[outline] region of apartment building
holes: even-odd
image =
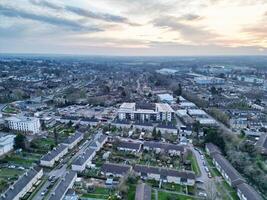
[[[120,107],[118,111],[118,117],[120,121],[128,120],[145,122],[158,121],[172,121],[173,117],[174,111],[169,104],[165,103],[154,103],[150,104],[144,103],[123,103]]]
[[[91,163],[91,161],[95,155],[96,153],[95,149],[89,148],[87,148],[84,152],[75,159],[72,164],[72,170],[75,171],[81,172],[85,170],[86,166]]]
[[[21,132],[35,134],[37,133],[41,130],[41,126],[39,118],[33,117],[17,116],[13,116],[5,119],[7,126],[9,129]]]
[[[0,133],[0,156],[1,156],[11,151],[12,149],[13,151],[14,139],[16,136],[14,135],[2,133]]]

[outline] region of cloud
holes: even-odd
[[[36,14],[34,13],[30,13],[26,11],[20,10],[14,8],[1,5],[0,6],[0,15],[2,15],[8,17],[19,18],[28,19],[32,20],[46,23],[52,25],[63,27],[69,29],[73,31],[89,31],[91,32],[100,31],[102,30],[96,27],[89,27],[85,26],[80,23],[76,21],[67,19],[65,18],[61,18],[53,16]]]
[[[172,31],[178,32],[182,37],[184,39],[188,41],[197,42],[206,42],[211,40],[211,37],[213,41],[218,35],[207,30],[203,27],[191,25],[184,22],[181,22],[181,18],[177,17],[169,16],[162,16],[162,17],[154,19],[152,22],[154,26],[168,29]],[[190,17],[187,19],[195,19],[195,17]]]
[[[28,0],[34,5],[46,7],[48,8],[57,10],[62,9],[62,7],[58,5],[45,0],[40,0],[42,1],[38,0]]]
[[[99,20],[102,20],[108,22],[123,23],[133,25],[137,25],[137,24],[129,22],[129,21],[126,17],[115,15],[110,14],[106,13],[93,12],[93,11],[83,9],[78,7],[71,6],[67,6],[66,5],[65,10],[76,14],[80,16],[91,18]]]
[[[56,10],[60,10],[70,12],[80,16],[98,20],[100,20],[108,22],[123,23],[131,25],[136,26],[139,24],[131,22],[127,19],[128,18],[122,16],[106,13],[94,12],[88,9],[84,9],[74,6],[60,6],[58,5],[45,0],[30,0],[30,1],[33,5],[46,7],[52,9]]]

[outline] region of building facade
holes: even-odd
[[[9,129],[14,130],[21,132],[36,134],[37,133],[41,130],[41,126],[40,121],[38,118],[34,117],[15,116],[13,116],[5,119],[7,125]]]

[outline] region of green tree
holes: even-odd
[[[53,130],[55,144],[58,145],[58,133],[55,127]]]
[[[20,134],[17,134],[14,140],[14,149],[20,149],[20,148],[22,149],[26,149],[26,137],[24,135],[19,133]]]
[[[157,132],[155,126],[152,132],[152,136],[155,140],[157,137]]]
[[[182,94],[182,87],[180,83],[179,83],[177,88],[174,90],[174,94],[177,96],[181,96]]]

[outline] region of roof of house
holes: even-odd
[[[31,169],[25,173],[11,186],[9,188],[4,194],[4,196],[1,196],[0,199],[3,200],[11,200],[15,199],[15,198],[22,190],[42,169],[43,168],[35,168]]]
[[[77,173],[73,171],[68,171],[64,177],[61,181],[57,186],[56,188],[49,199],[50,200],[61,200],[64,196],[68,190],[72,181],[74,180],[77,175]]]
[[[158,128],[167,129],[177,130],[177,127],[173,126],[175,125],[170,124],[166,125],[164,124],[160,124],[156,127]]]
[[[184,146],[182,145],[171,144],[158,142],[149,141],[145,141],[143,144],[144,147],[153,148],[159,148],[165,151],[169,151],[174,150],[183,152],[184,150]]]
[[[206,146],[206,147],[208,150],[210,154],[216,154],[217,153],[222,154],[221,150],[215,145],[211,143],[207,143]]]
[[[89,122],[99,122],[99,120],[95,118],[82,118],[81,122],[82,121]]]
[[[244,180],[243,178],[237,171],[229,162],[229,161],[224,158],[221,154],[214,154],[213,157],[214,159],[220,166],[227,175],[229,178],[233,186],[237,186],[236,185],[241,183],[245,181]]]
[[[107,173],[120,174],[124,174],[128,172],[130,170],[131,166],[127,165],[123,165],[111,163],[106,163],[102,165],[101,170],[102,172]]]
[[[143,184],[139,184],[136,188],[135,196],[135,200],[151,200],[151,187],[146,184],[142,183]]]
[[[246,183],[242,183],[238,185],[237,184],[237,189],[241,191],[241,193],[245,196],[247,200],[262,200],[262,198],[251,186]]]
[[[174,112],[174,111],[169,104],[165,103],[157,103],[155,104],[158,112]]]
[[[62,144],[71,144],[77,140],[78,138],[83,137],[84,134],[80,132],[75,133],[74,135],[70,136],[62,142],[64,143]]]
[[[261,135],[257,143],[257,145],[266,149],[267,149],[267,134],[265,133],[261,134]]]
[[[59,144],[58,146],[51,151],[44,155],[41,159],[41,160],[46,161],[50,161],[52,160],[63,151],[68,148],[68,146],[64,144]]]
[[[89,148],[87,148],[85,152],[84,152],[75,159],[72,164],[74,165],[78,165],[80,166],[84,164],[90,157],[95,151],[95,149]]]
[[[139,150],[141,145],[141,143],[133,142],[124,141],[120,141],[117,146],[117,148],[123,148],[130,149]]]
[[[195,179],[195,175],[194,172],[188,171],[178,171],[173,169],[163,168],[149,166],[141,165],[135,165],[133,169],[134,169],[134,171],[141,173],[147,173],[158,174],[163,177],[170,176],[183,178],[188,179]]]

